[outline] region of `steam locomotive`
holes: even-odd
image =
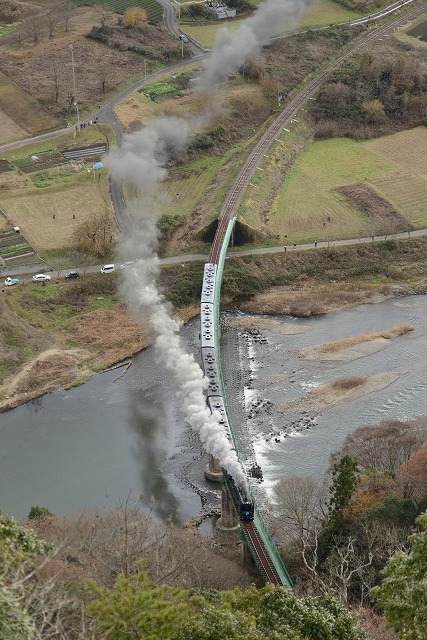
[[[218,422],[224,427],[226,434],[233,446],[233,440],[221,392],[220,383],[216,358],[215,335],[214,300],[215,284],[217,268],[215,264],[205,263],[201,302],[201,353],[203,370],[208,382],[206,392],[208,406],[211,412],[218,411],[220,415]],[[241,521],[252,522],[254,518],[254,505],[246,488],[238,486],[230,474],[223,468],[223,473],[231,496]]]
[[[248,522],[252,522],[254,519],[254,505],[245,487],[241,487],[236,484],[232,476],[227,471],[223,469],[223,474],[227,484],[229,491],[238,514],[241,521]]]

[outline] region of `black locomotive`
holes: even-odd
[[[254,520],[254,505],[245,487],[241,487],[236,484],[232,476],[223,468],[223,474],[237,512],[241,521],[250,522]]]

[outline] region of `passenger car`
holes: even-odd
[[[75,271],[70,271],[66,274],[65,278],[68,279],[75,279],[79,277],[80,276],[79,272],[74,270]]]
[[[46,282],[51,280],[51,276],[50,276],[46,274],[37,274],[32,277],[33,282]]]
[[[114,272],[115,270],[115,265],[113,264],[108,264],[106,265],[105,265],[100,269],[101,273],[105,274]]]
[[[4,282],[5,285],[7,286],[11,286],[19,283],[20,282],[19,278],[13,277],[15,278],[9,277],[7,277]]]
[[[185,43],[189,43],[189,39],[186,35],[182,34],[179,37],[181,41],[183,41]]]

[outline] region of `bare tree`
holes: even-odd
[[[350,455],[362,468],[379,470],[394,475],[400,465],[407,461],[427,439],[427,417],[421,417],[410,421],[388,420],[382,422],[378,425],[363,425],[347,436],[341,449],[332,459],[333,463],[345,455]]]
[[[26,28],[31,36],[35,45],[38,41],[43,29],[43,19],[37,15],[26,21]]]
[[[79,251],[101,257],[108,255],[111,250],[114,236],[116,229],[109,211],[101,211],[90,219],[86,219],[77,226],[74,232],[74,238]]]
[[[19,46],[21,46],[23,41],[25,37],[25,33],[24,29],[20,26],[13,32],[13,41]]]
[[[69,22],[75,11],[75,5],[71,2],[68,1],[63,3],[60,7],[60,11],[64,25],[64,28],[65,32],[68,32],[69,26]]]
[[[61,74],[59,68],[55,63],[52,69],[52,82],[54,90],[55,99],[55,103],[58,103],[59,99],[60,86],[60,82]]]
[[[44,15],[44,17],[45,21],[48,28],[49,35],[49,39],[53,37],[54,31],[58,24],[59,18],[59,14],[57,10],[52,10],[48,12]]]
[[[300,551],[313,542],[315,534],[319,531],[325,515],[323,510],[326,492],[324,487],[320,485],[312,477],[295,475],[283,478],[275,485],[274,489],[277,502],[276,509],[276,524],[278,537],[284,544],[291,543],[295,544]]]
[[[108,69],[106,66],[100,65],[98,68],[98,70],[101,82],[101,89],[102,95],[105,95],[106,91],[106,84],[108,76]]]
[[[104,28],[109,21],[111,20],[112,14],[112,13],[103,7],[101,6],[97,6],[96,9],[98,17],[99,17],[101,28]]]

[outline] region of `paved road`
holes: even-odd
[[[316,243],[311,243],[295,245],[289,244],[286,247],[282,245],[273,247],[246,249],[233,248],[229,249],[227,257],[229,259],[245,256],[252,256],[265,255],[298,251],[317,250],[333,247],[346,246],[362,244],[370,244],[381,241],[388,240],[397,240],[427,236],[427,229],[423,229],[402,233],[378,236],[370,237],[341,240],[322,241]],[[206,262],[209,256],[208,252],[205,254],[190,254],[163,258],[159,260],[160,264],[166,266],[170,265],[183,264],[190,262]],[[25,265],[14,269],[5,269],[1,276],[2,280],[8,276],[18,276],[24,281],[30,279],[32,274],[40,272],[40,268],[37,272]],[[60,271],[47,271],[53,278],[60,279],[64,279],[67,272],[72,269],[76,269],[75,265]],[[78,269],[82,275],[90,273],[99,273],[102,265],[100,264],[88,267],[84,269]],[[117,264],[117,271],[120,271],[120,266]]]
[[[96,116],[99,122],[109,124],[115,132],[117,146],[123,140],[123,131],[114,114],[114,107],[130,94],[142,86],[167,73],[175,72],[205,57],[207,54],[200,54],[201,49],[192,47],[193,53],[198,53],[191,58],[186,59],[168,67],[147,75],[145,79],[140,79],[118,93],[93,113],[86,115],[84,119],[91,119]],[[110,192],[117,221],[124,235],[131,235],[133,228],[133,224],[124,202],[120,184],[110,177]],[[21,147],[30,143],[48,140],[70,132],[69,127],[56,131],[50,132],[19,141],[0,146],[0,152]],[[180,35],[174,24],[175,8],[166,0],[159,0],[165,9],[164,21],[166,26],[175,36]],[[178,256],[174,258],[166,259],[165,264],[171,264],[193,260],[205,260],[207,256]],[[279,251],[285,251],[284,247],[243,251],[239,251],[238,255],[253,255],[265,253],[273,253]],[[350,244],[357,241],[335,241],[333,245],[344,244]],[[400,5],[395,3],[385,11],[396,10]],[[312,245],[300,245],[296,250],[312,248]],[[6,269],[3,273],[8,276],[16,273]],[[327,243],[319,243],[318,247],[327,246]],[[405,4],[409,4],[413,0],[406,0]],[[423,231],[417,233],[424,235]]]

